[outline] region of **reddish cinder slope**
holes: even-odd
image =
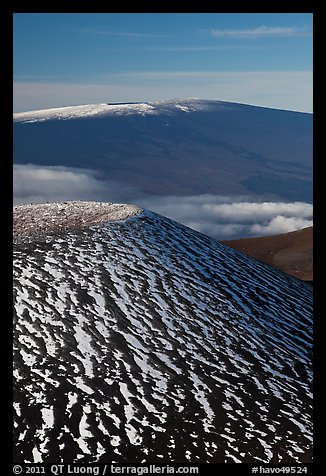
[[[313,281],[313,226],[299,230],[274,236],[252,238],[222,241],[225,244],[248,255],[273,266],[293,276],[306,281]]]

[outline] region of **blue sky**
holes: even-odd
[[[120,101],[151,101],[181,97],[187,98],[191,97],[224,100],[284,109],[312,112],[312,14],[294,13],[235,14],[213,13],[208,14],[194,13],[147,13],[53,14],[15,13],[14,18],[14,112],[70,105]]]

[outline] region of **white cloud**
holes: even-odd
[[[258,203],[254,202],[242,201],[238,203],[227,203],[219,204],[205,203],[203,206],[203,211],[212,214],[217,214],[221,220],[235,220],[244,221],[248,223],[254,222],[258,219],[268,220],[274,218],[276,214],[280,214],[286,217],[298,216],[301,217],[310,217],[312,210],[311,205],[307,203],[297,202],[292,203],[264,202]]]
[[[173,35],[166,35],[155,33],[148,33],[133,31],[116,31],[108,29],[103,29],[96,27],[92,27],[90,28],[78,28],[70,29],[70,31],[77,33],[91,35],[108,36],[119,37],[128,39],[147,38],[169,38]]]
[[[267,37],[282,37],[305,36],[310,36],[311,34],[307,28],[289,27],[268,27],[263,25],[255,28],[249,29],[215,29],[211,30],[212,36],[220,38],[222,37],[231,38],[237,38],[241,39],[248,38],[252,39],[256,38]]]
[[[268,222],[262,225],[262,224],[257,223],[251,226],[250,229],[251,233],[257,236],[271,235],[276,234],[285,233],[310,226],[312,226],[312,220],[310,219],[302,218],[298,216],[291,216],[291,217],[280,215],[275,216]]]
[[[142,205],[165,216],[167,216],[196,230],[219,239],[227,239],[244,237],[272,235],[292,231],[313,225],[313,208],[312,204],[301,202],[286,203],[282,202],[255,201],[252,197],[207,195],[182,197],[174,196],[150,198],[142,201]]]
[[[98,178],[95,171],[58,166],[41,166],[30,164],[24,165],[14,164],[14,204],[31,203],[37,203],[72,200],[90,200],[136,204],[173,219],[207,235],[220,239],[226,239],[255,236],[272,235],[291,231],[312,225],[313,208],[311,204],[300,202],[288,203],[263,201],[244,196],[199,195],[195,196],[145,196],[136,188],[110,180],[103,180]]]
[[[14,164],[13,169],[13,198],[14,204],[39,203],[60,201],[79,200],[114,201],[116,202],[126,201],[137,196],[138,192],[132,187],[112,181],[105,181],[98,178],[96,172],[92,170],[75,168],[60,166],[41,166],[30,164],[24,165],[18,164]]]

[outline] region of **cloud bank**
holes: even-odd
[[[198,231],[218,239],[227,239],[245,237],[272,235],[292,231],[313,225],[313,208],[312,204],[301,202],[286,203],[282,202],[259,201],[247,196],[223,196],[206,194],[197,196],[180,197],[174,196],[151,198],[143,201],[144,206],[184,224]]]
[[[14,204],[38,203],[75,200],[114,201],[129,201],[137,196],[138,191],[132,187],[113,181],[108,181],[100,180],[96,171],[87,169],[83,169],[61,166],[42,166],[31,164],[24,165],[14,164],[13,169],[13,200]]]
[[[292,231],[313,225],[313,209],[312,204],[301,202],[286,203],[282,202],[272,202],[246,196],[224,196],[207,194],[194,196],[147,196],[134,187],[109,180],[103,180],[98,177],[96,171],[59,166],[39,166],[31,164],[22,165],[14,164],[14,204],[31,203],[38,203],[74,200],[90,200],[136,204],[168,217],[207,235],[220,239],[232,239],[246,237],[272,235]]]

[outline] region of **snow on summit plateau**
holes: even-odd
[[[103,202],[70,201],[70,202],[51,203],[28,205],[18,205],[13,208],[14,212],[13,233],[14,236],[24,236],[65,229],[71,229],[85,227],[107,221],[124,220],[135,215],[142,210],[134,205],[120,204],[114,204]]]
[[[183,100],[171,101],[143,102],[127,103],[105,103],[85,105],[75,106],[68,106],[56,108],[15,113],[13,116],[14,122],[37,122],[54,119],[60,119],[64,120],[89,117],[94,116],[117,115],[131,115],[138,114],[142,115],[153,114],[158,114],[163,111],[173,113],[174,108],[186,112],[193,110],[207,108],[207,105],[204,106],[200,100],[190,99],[192,100]]]

